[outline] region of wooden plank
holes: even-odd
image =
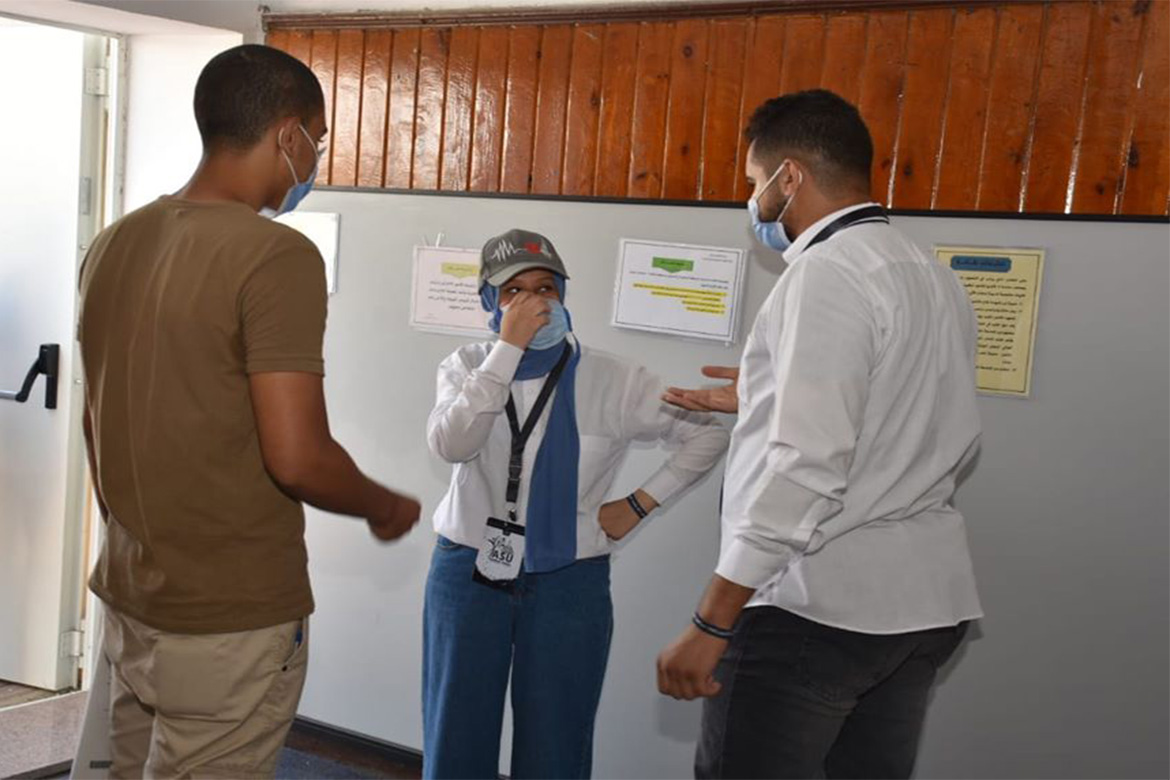
[[[675,24],[666,130],[662,197],[669,199],[697,199],[699,195],[699,174],[704,112],[703,103],[706,81],[709,23],[705,20],[681,20]]]
[[[1135,122],[1127,153],[1127,164],[1119,213],[1138,215],[1167,214],[1167,200],[1170,195],[1170,3],[1161,2],[1150,6],[1143,53],[1140,89],[1135,99]]]
[[[662,193],[667,110],[670,88],[674,26],[671,22],[643,23],[640,27],[640,38],[635,80],[635,90],[631,137],[631,162],[627,187],[627,196],[639,198],[660,198]]]
[[[321,184],[332,184],[332,169],[334,116],[333,111],[336,86],[335,82],[337,58],[337,31],[316,30],[312,34],[312,42],[310,60],[310,66],[320,82],[324,95],[324,114],[329,134],[326,139],[327,148],[320,161],[318,180]]]
[[[364,31],[357,29],[343,29],[338,32],[338,47],[335,84],[334,122],[330,132],[333,153],[331,183],[335,186],[356,186],[359,148],[364,54]]]
[[[568,25],[545,26],[542,35],[536,99],[531,192],[545,194],[559,194],[563,170],[567,97],[573,37],[572,27]]]
[[[441,164],[447,64],[451,35],[451,28],[423,28],[421,34],[416,102],[412,189],[438,190]]]
[[[1000,18],[990,76],[988,111],[979,185],[975,208],[987,211],[1018,211],[1021,204],[1026,155],[1034,106],[1036,83],[1040,60],[1040,47],[1044,22],[1044,7],[1036,5],[1004,6],[999,11]]]
[[[788,19],[785,31],[784,55],[781,70],[780,93],[784,94],[819,87],[824,57],[825,17],[819,14],[810,16],[806,15],[793,16]]]
[[[705,132],[702,151],[700,200],[734,200],[737,181],[743,177],[742,162],[739,158],[739,149],[742,130],[739,123],[748,28],[749,22],[739,19],[725,20],[721,19],[711,22],[711,50],[705,100]]]
[[[873,12],[868,15],[866,51],[860,76],[859,109],[869,128],[874,147],[874,160],[871,176],[871,198],[887,206],[891,204],[898,132],[901,112],[909,18],[907,12]]]
[[[606,25],[601,92],[600,123],[598,153],[595,168],[595,195],[621,197],[626,196],[630,161],[630,133],[634,94],[634,66],[636,62],[638,42],[638,25],[629,23]]]
[[[312,42],[313,36],[312,31],[306,30],[296,30],[290,31],[287,52],[307,65],[311,65]]]
[[[505,27],[484,27],[480,34],[478,64],[476,71],[475,106],[471,153],[470,190],[482,192],[494,192],[499,190],[505,104],[509,30]]]
[[[440,181],[440,188],[444,190],[464,191],[468,189],[471,153],[474,96],[479,43],[479,29],[474,27],[455,27],[451,34],[447,68],[447,74]]]
[[[744,200],[751,195],[742,169],[747,155],[748,143],[744,132],[754,112],[765,102],[781,94],[781,72],[785,46],[785,15],[759,17],[749,29],[744,72],[744,81],[737,125],[739,130],[736,174],[734,179],[733,200]]]
[[[588,196],[593,194],[601,99],[602,45],[606,31],[604,25],[579,25],[574,30],[566,112],[565,161],[562,174],[561,193],[567,195]]]
[[[268,32],[265,43],[269,46],[283,51],[288,52],[290,45],[290,34],[288,30],[279,29]]]
[[[419,28],[394,30],[392,52],[384,179],[384,186],[389,188],[410,189],[412,180],[416,98],[421,34]]]
[[[896,149],[896,170],[893,188],[893,207],[906,209],[928,209],[931,204],[939,149],[955,12],[950,9],[911,12],[909,30],[902,115]]]
[[[1088,69],[1080,144],[1075,171],[1071,209],[1072,213],[1112,214],[1116,208],[1128,138],[1128,111],[1134,97],[1140,63],[1142,28],[1145,14],[1135,13],[1143,4],[1103,3],[1097,7],[1089,48]]]
[[[366,30],[364,44],[360,128],[356,183],[362,187],[382,187],[386,146],[390,72],[393,37],[392,30]]]
[[[991,58],[997,31],[997,10],[993,8],[961,9],[956,12],[948,92],[940,152],[931,209],[970,210],[975,208],[982,171],[979,164],[983,151],[989,95]]]
[[[867,49],[867,35],[868,15],[855,13],[851,14],[834,14],[828,17],[825,34],[823,65],[820,81],[821,86],[839,95],[854,105],[859,102],[862,79],[858,77],[863,71]]]
[[[510,32],[505,111],[501,183],[501,192],[526,193],[530,191],[538,59],[542,29],[537,26],[512,27]]]
[[[1046,29],[1041,48],[1041,64],[1038,78],[1032,139],[1026,169],[1025,197],[1022,211],[1064,213],[1081,113],[1083,88],[1085,77],[1092,9],[1088,3],[1056,3],[1048,6]]]

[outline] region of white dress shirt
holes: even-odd
[[[609,554],[614,545],[599,526],[599,509],[607,498],[626,449],[634,441],[662,441],[675,449],[664,464],[641,488],[662,505],[713,468],[727,448],[729,434],[712,416],[681,411],[660,401],[664,388],[658,377],[615,356],[583,347],[575,378],[576,418],[580,442],[577,531],[577,559]],[[432,517],[436,532],[459,544],[479,548],[488,516],[505,518],[505,496],[512,436],[504,409],[511,391],[522,426],[546,378],[512,381],[524,351],[502,341],[466,345],[445,359],[438,369],[436,403],[428,422],[428,443],[432,452],[454,466],[448,491]],[[520,523],[526,519],[528,491],[536,457],[555,398],[554,392],[525,446],[517,513]]]
[[[884,223],[851,225],[809,249],[822,227],[865,203],[828,215],[804,232],[784,254],[789,266],[765,301],[748,338],[740,367],[739,412],[727,460],[719,576],[757,590],[748,606],[773,605],[829,626],[873,634],[900,633],[950,625],[982,616],[962,517],[952,504],[957,475],[977,451],[979,435],[974,373],[976,322],[967,294],[951,270],[932,260],[897,229]]]

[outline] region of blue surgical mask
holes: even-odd
[[[551,348],[563,342],[567,334],[571,329],[567,312],[559,300],[548,299],[550,307],[549,322],[542,327],[537,332],[527,347],[532,350],[542,350]]]
[[[751,219],[753,230],[757,238],[762,244],[779,252],[783,252],[791,246],[792,241],[782,223],[782,219],[793,202],[796,191],[789,197],[777,218],[773,221],[763,222],[759,216],[759,207],[758,198],[773,184],[783,167],[786,159],[765,183],[749,200],[747,205]],[[802,182],[802,174],[798,171],[799,180],[797,190]]]
[[[312,190],[319,167],[319,152],[317,162],[305,182],[299,182],[295,168],[288,154],[282,149],[281,151],[292,175],[294,184],[287,192],[279,208],[274,211],[267,208],[261,209],[262,216],[274,217],[287,213],[295,209],[304,198]],[[300,124],[299,128],[312,147],[316,146],[304,127]]]

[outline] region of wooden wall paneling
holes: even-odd
[[[742,87],[747,65],[745,57],[749,23],[744,20],[715,20],[711,24],[711,51],[705,103],[705,129],[702,154],[700,200],[734,200],[736,180],[743,177],[742,164],[738,152],[742,131],[740,124]]]
[[[634,95],[634,76],[637,54],[639,31],[637,23],[607,24],[604,47],[605,55],[602,74],[599,141],[595,172],[595,196],[621,197],[626,196],[630,161],[630,135]]]
[[[932,209],[969,210],[975,207],[982,171],[981,167],[987,124],[991,59],[997,40],[998,17],[996,8],[960,9],[956,13],[948,90],[933,197],[930,205]],[[987,170],[987,176],[999,176],[999,170]]]
[[[897,161],[897,134],[900,122],[909,16],[904,12],[872,12],[868,16],[866,49],[863,67],[860,72],[859,109],[870,130],[874,147],[874,158],[872,171],[871,198],[887,206],[891,206],[895,166]]]
[[[535,26],[517,26],[510,29],[501,175],[500,191],[515,193],[530,192],[538,61],[537,56],[540,47],[541,29]]]
[[[992,211],[1019,211],[1022,196],[1026,156],[1034,112],[1040,45],[1044,26],[1045,8],[1040,5],[1003,6],[999,11],[999,25],[989,78],[988,110],[979,186],[974,208]]]
[[[509,29],[503,26],[482,28],[479,38],[478,66],[476,67],[469,189],[478,192],[497,192],[500,188],[500,182],[508,58]]]
[[[1072,212],[1109,214],[1114,212],[1119,191],[1130,107],[1133,101],[1140,63],[1142,28],[1146,15],[1138,11],[1144,4],[1112,2],[1097,6],[1090,43],[1081,134],[1072,189]]]
[[[664,148],[662,197],[669,199],[690,200],[699,198],[698,188],[704,121],[704,97],[706,86],[709,23],[702,19],[679,21],[675,23]]]
[[[466,191],[469,185],[476,75],[478,60],[480,30],[474,27],[457,27],[452,30],[447,66],[443,124],[442,161],[440,175],[440,190]]]
[[[332,139],[332,172],[330,183],[335,186],[356,186],[360,137],[360,127],[365,38],[364,31],[355,29],[338,30],[337,57],[335,84],[334,120],[330,135]]]
[[[628,197],[647,198],[660,198],[663,189],[664,151],[666,140],[666,121],[672,74],[674,27],[672,22],[641,24],[638,59],[636,67],[634,104],[632,116],[630,166],[627,190]]]
[[[785,50],[785,35],[786,17],[782,15],[758,17],[748,31],[747,46],[744,59],[744,80],[739,111],[737,164],[732,194],[733,200],[745,200],[751,196],[743,170],[749,145],[744,132],[755,110],[766,101],[781,94],[781,73]]]
[[[781,73],[780,92],[783,94],[819,87],[823,67],[826,21],[824,15],[800,16],[790,16],[786,23],[784,51]]]
[[[384,167],[389,99],[390,70],[393,40],[393,33],[389,30],[369,30],[365,32],[361,89],[361,109],[356,179],[357,187],[381,187],[384,183]]]
[[[1170,3],[1158,2],[1150,6],[1143,52],[1139,91],[1135,98],[1136,116],[1132,134],[1126,146],[1126,165],[1119,214],[1170,214],[1167,201],[1170,196],[1170,73]]]
[[[1045,34],[1041,49],[1032,138],[1027,167],[1023,209],[1029,212],[1064,212],[1067,198],[1075,144],[1079,131],[1082,108],[1081,94],[1085,79],[1088,45],[1093,9],[1088,3],[1055,3],[1048,6]]]
[[[413,187],[413,168],[419,58],[422,32],[417,28],[394,31],[393,37],[384,177],[385,187],[407,189]]]
[[[823,65],[820,81],[821,86],[838,94],[851,103],[856,105],[859,99],[867,46],[868,14],[833,14],[828,16],[825,31]]]
[[[421,33],[417,88],[412,188],[434,190],[439,189],[442,154],[443,126],[446,98],[446,72],[452,32],[451,28],[424,28]]]
[[[897,159],[893,190],[893,207],[905,209],[929,209],[931,204],[950,66],[955,12],[951,9],[911,11],[908,39],[902,113],[896,151]]]
[[[298,59],[305,64],[311,66],[311,61],[313,32],[306,30],[294,30],[289,32],[288,41],[287,52]]]
[[[287,52],[290,44],[290,31],[282,29],[277,29],[270,32],[267,36],[265,41],[267,45],[281,50]]]
[[[531,192],[543,194],[560,194],[563,173],[568,86],[572,55],[573,29],[568,25],[550,25],[543,28],[539,62],[535,117]]]
[[[337,32],[330,30],[317,30],[312,33],[312,39],[310,59],[310,67],[321,83],[324,96],[326,124],[330,132],[326,140],[327,149],[321,158],[318,174],[320,181],[324,184],[332,184],[332,158],[335,145],[333,139],[335,123],[333,109],[336,92],[335,82],[337,58]]]
[[[574,28],[565,122],[564,160],[561,185],[562,195],[589,196],[593,194],[597,155],[601,97],[601,79],[605,25],[579,25]]]

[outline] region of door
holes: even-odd
[[[80,420],[83,401],[80,364],[75,355],[76,276],[84,248],[103,220],[108,70],[113,39],[0,18],[0,90],[4,103],[0,142],[5,158],[4,175],[0,177],[0,390],[16,390],[43,345],[59,344],[57,408],[45,407],[45,376],[40,376],[25,404],[0,395],[0,679],[57,691],[78,685],[86,557],[88,487]]]

